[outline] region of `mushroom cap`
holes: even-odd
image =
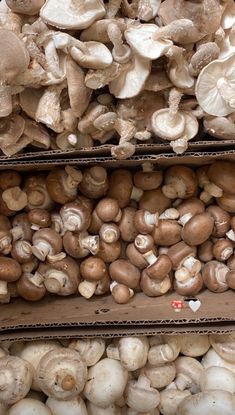
[[[184,199],[192,198],[196,193],[198,188],[198,184],[196,176],[193,170],[189,167],[180,165],[176,165],[169,168],[166,170],[164,178],[164,185],[162,189],[163,193],[167,196],[170,197],[169,187],[177,187],[177,197]],[[175,197],[175,193],[174,195],[173,200]]]
[[[151,70],[151,61],[137,55],[133,55],[132,61],[127,63],[120,75],[109,83],[109,87],[110,93],[114,95],[115,97],[120,99],[131,98],[137,96],[142,90]]]
[[[88,379],[84,389],[84,395],[89,401],[95,405],[105,408],[112,404],[122,397],[125,389],[128,378],[128,374],[127,370],[122,367],[121,363],[113,359],[106,358],[101,360],[95,365],[88,369]]]
[[[100,166],[94,166],[89,169],[85,170],[83,173],[83,177],[81,182],[79,185],[79,189],[83,195],[84,195],[89,198],[94,199],[100,198],[106,194],[109,187],[109,183],[107,177],[107,172],[105,168]]]
[[[176,373],[174,362],[166,362],[165,364],[158,366],[153,366],[148,363],[142,370],[141,373],[143,373],[150,381],[151,382],[151,386],[157,389],[160,389],[165,387],[169,385],[175,379]]]
[[[118,224],[120,230],[121,238],[122,240],[126,242],[133,242],[138,234],[138,231],[135,225],[135,221],[136,209],[132,207],[125,207],[122,211],[122,215],[121,219]]]
[[[0,48],[2,52],[1,57],[0,68],[1,78],[3,82],[10,82],[19,74],[25,71],[29,64],[29,55],[27,50],[22,40],[20,40],[18,36],[12,31],[5,29],[0,29]],[[15,58],[17,54],[17,60]]]
[[[84,29],[90,26],[93,22],[102,18],[105,14],[105,8],[103,3],[99,0],[92,0],[88,2],[82,1],[75,2],[72,0],[67,0],[66,2],[62,2],[59,0],[47,0],[45,4],[40,11],[40,17],[48,24],[57,27],[61,29]]]
[[[211,345],[216,352],[220,357],[228,362],[235,364],[235,337],[234,333],[230,333],[232,334],[221,334],[221,336],[215,335],[217,334],[212,334],[209,336],[210,342]]]
[[[200,389],[199,388],[199,381],[204,368],[203,367],[201,363],[195,358],[184,356],[180,356],[175,360],[175,364],[177,375],[175,382],[176,386],[179,390],[189,389],[194,393],[198,393]],[[185,378],[190,380],[188,381],[187,379],[185,383]],[[187,385],[185,388],[185,384]]]
[[[42,402],[41,402],[37,399],[26,398],[21,400],[14,405],[9,409],[8,415],[18,415],[23,413],[25,415],[32,415],[30,414],[37,415],[52,415],[52,413],[50,409]]]
[[[13,229],[13,241],[14,239],[14,228],[18,228],[19,227],[21,231],[22,229],[22,233],[19,238],[27,241],[31,241],[32,239],[33,232],[29,221],[28,216],[26,213],[20,213],[16,215],[15,215],[12,221]]]
[[[231,218],[229,214],[223,209],[216,205],[211,205],[207,207],[206,211],[213,217],[214,221],[214,228],[212,234],[213,237],[219,238],[223,237],[230,228],[230,222]]]
[[[127,170],[121,169],[117,169],[112,172],[109,179],[109,185],[108,196],[117,200],[120,208],[123,208],[128,205],[133,187],[133,184],[131,172]]]
[[[86,248],[82,247],[81,238],[82,240],[82,234],[78,234],[68,231],[66,231],[63,237],[63,246],[66,253],[70,256],[74,258],[81,258],[85,257],[89,254],[89,250]]]
[[[171,246],[168,251],[168,253],[167,253],[170,258],[173,265],[173,269],[176,270],[181,266],[185,259],[191,256],[195,256],[196,252],[194,247],[188,245],[183,241],[181,241],[176,244]]]
[[[147,261],[143,256],[136,248],[134,243],[131,243],[127,245],[126,251],[126,255],[130,262],[138,268],[141,269],[143,269],[148,265]]]
[[[179,19],[190,19],[196,27],[198,36],[195,40],[195,42],[199,40],[207,34],[213,33],[219,28],[221,19],[222,13],[220,6],[216,0],[211,0],[199,1],[195,2],[192,0],[187,1],[183,0],[166,0],[161,3],[158,13],[162,20],[165,25]]]
[[[124,19],[118,18],[120,19],[114,19],[104,18],[106,19],[101,19],[96,21],[93,23],[86,29],[81,32],[80,39],[82,41],[89,41],[91,40],[100,42],[105,44],[110,42],[109,35],[108,37],[107,31],[108,27],[111,23],[115,23],[119,27],[122,32],[124,31],[126,27],[126,22],[125,24]]]
[[[232,195],[230,190],[230,193],[225,193],[224,192],[222,197],[216,198],[216,201],[219,206],[226,211],[230,213],[235,213],[235,196],[233,193]]]
[[[179,338],[180,344],[181,346],[180,353],[186,356],[192,357],[196,357],[204,355],[209,349],[210,345],[209,337],[206,333],[205,335],[201,334],[200,335],[195,333],[191,334],[189,333],[186,335],[181,335]]]
[[[233,122],[229,119],[225,117],[209,117],[209,116],[204,118],[203,123],[204,128],[206,132],[210,135],[215,137],[221,140],[234,140],[235,138],[235,126]]]
[[[152,37],[159,31],[159,27],[154,24],[133,24],[128,27],[124,34],[128,44],[130,45],[132,50],[139,55],[146,59],[153,60],[157,59],[161,56],[164,55],[172,44],[172,41],[168,39],[163,37],[156,40]]]
[[[50,228],[43,228],[35,232],[32,239],[33,245],[37,245],[39,243],[46,243],[50,248],[50,255],[53,255],[61,252],[62,248],[62,239],[60,235],[54,230]],[[34,255],[36,252],[34,248],[33,247],[34,253],[33,251]]]
[[[137,210],[134,217],[134,223],[135,227],[140,234],[148,235],[152,231],[154,230],[155,225],[154,223],[150,223],[150,225],[146,220],[146,216],[151,214],[149,212],[143,209],[139,209],[141,210]],[[156,216],[156,221],[157,219],[157,214]]]
[[[46,402],[47,407],[52,411],[52,414],[57,415],[65,415],[63,414],[71,415],[75,414],[82,415],[87,415],[87,411],[86,406],[83,400],[80,396],[78,396],[68,401],[59,401],[53,398],[48,398]]]
[[[88,210],[82,203],[76,203],[76,200],[75,202],[66,203],[60,210],[60,214],[65,227],[65,229],[70,230],[68,231],[82,232],[87,230],[90,224],[91,218],[90,212]]]
[[[58,261],[51,264],[46,263],[46,264],[42,263],[39,267],[39,272],[45,279],[44,283],[46,288],[48,292],[54,293],[58,295],[69,295],[78,292],[78,285],[80,281],[79,266],[77,262],[73,259],[69,257],[65,257],[64,259]],[[65,275],[67,275],[66,282],[62,283],[56,280],[56,271]]]
[[[215,367],[212,367],[205,369],[200,378],[200,388],[202,392],[213,390],[221,390],[233,393],[235,392],[235,377],[233,373],[233,372],[226,368],[220,367]]]
[[[76,46],[72,46],[70,52],[73,59],[78,62],[79,65],[84,68],[91,69],[95,70],[104,69],[112,64],[113,60],[112,54],[106,46],[99,42],[93,41],[84,42],[85,51],[81,50]]]
[[[163,172],[159,170],[160,171],[139,171],[135,172],[133,177],[134,185],[138,188],[142,189],[143,191],[152,190],[156,189],[161,186],[163,179]]]
[[[0,259],[0,279],[1,281],[12,282],[17,281],[20,277],[22,272],[20,264],[15,260],[7,257],[1,256]]]
[[[44,297],[46,293],[46,289],[44,285],[42,284],[41,286],[37,286],[30,281],[33,276],[32,274],[23,272],[20,278],[17,282],[17,293],[23,298],[28,301],[38,301],[42,299]]]
[[[93,366],[100,360],[105,351],[105,341],[102,339],[98,338],[95,338],[91,339],[80,339],[72,340],[70,344],[69,343],[69,348],[74,349],[79,353],[84,360],[88,367]]]
[[[176,220],[170,219],[160,219],[157,226],[155,226],[151,234],[154,240],[155,244],[165,246],[171,246],[181,241],[181,229],[182,229],[180,225]]]
[[[126,285],[130,288],[134,289],[138,287],[140,279],[140,273],[139,269],[130,262],[127,260],[121,259],[117,259],[117,260],[110,264],[109,269],[110,276],[112,280],[116,281],[117,283]]]
[[[99,218],[104,222],[112,222],[116,218],[120,211],[120,210],[117,199],[111,198],[106,197],[106,198],[101,199],[96,206],[96,211]]]
[[[118,346],[117,344],[120,360],[122,366],[129,371],[134,371],[143,367],[146,365],[148,356],[149,345],[147,337],[142,336],[140,337],[131,337],[121,338],[118,342]]]
[[[154,263],[150,265],[146,268],[146,272],[150,278],[156,280],[161,281],[168,275],[172,268],[172,264],[170,259],[168,255],[162,254],[161,254]]]
[[[181,217],[188,214],[192,215],[192,216],[199,213],[203,213],[205,210],[205,205],[200,199],[195,197],[192,197],[188,199],[182,201],[178,207],[177,205],[177,209]]]
[[[144,270],[141,277],[140,286],[142,290],[147,296],[154,297],[160,296],[165,294],[170,290],[171,286],[171,281],[169,276],[165,276],[165,277],[162,281],[151,279],[148,275],[146,271],[147,270]]]
[[[63,204],[74,201],[76,199],[77,193],[77,188],[75,187],[68,187],[66,182],[68,177],[66,171],[62,169],[53,169],[48,175],[46,179],[46,185],[48,192],[53,200],[58,203]]]
[[[226,161],[217,161],[212,164],[211,165],[208,170],[208,176],[210,180],[210,181],[214,183],[219,187],[226,193],[233,195],[235,195],[235,170],[234,163]]]
[[[182,391],[180,391],[176,389],[166,388],[160,392],[160,402],[159,409],[163,415],[176,415],[176,412],[179,405],[186,397],[191,395],[190,391],[186,390]]]
[[[185,281],[179,281],[175,279],[174,282],[174,288],[177,293],[178,294],[184,296],[194,296],[198,294],[201,290],[203,286],[203,281],[202,277],[200,273],[196,274],[196,275],[189,278]]]
[[[105,276],[106,272],[106,267],[104,262],[102,259],[94,257],[89,257],[87,258],[81,262],[80,267],[80,272],[82,277],[86,280],[91,281],[95,281],[95,282],[100,280]]]
[[[22,180],[22,179],[19,173],[15,171],[11,170],[5,170],[0,172],[0,189],[5,190],[8,188],[15,187],[17,186],[20,187]]]
[[[45,2],[45,0],[23,0],[25,1],[19,0],[6,0],[6,5],[10,8],[12,12],[27,15],[34,15],[38,13]]]
[[[48,352],[42,357],[37,368],[37,381],[40,388],[47,396],[61,400],[68,400],[74,398],[83,390],[87,377],[87,367],[84,361],[81,357],[79,353],[74,350],[66,348],[60,348]]]
[[[209,239],[209,238],[212,233],[214,226],[214,220],[210,214],[205,212],[206,213],[201,213],[193,216],[185,225],[182,230],[181,235],[183,240],[188,244],[194,246],[202,244],[204,242]]]
[[[159,188],[154,190],[145,191],[139,202],[139,209],[143,209],[147,210],[151,213],[156,213],[156,209],[157,207],[157,212],[160,214],[164,212],[167,208],[169,208],[171,204],[171,200],[163,194],[162,190],[163,189]]]
[[[195,90],[197,100],[202,109],[208,114],[216,116],[225,116],[234,112],[234,98],[235,94],[233,69],[235,62],[235,53],[233,55],[227,58],[213,61],[203,68],[197,79]],[[225,82],[228,86],[228,90],[224,88],[221,82]]]
[[[126,401],[129,407],[139,412],[147,412],[152,410],[158,406],[160,401],[160,395],[158,391],[150,386],[150,381],[145,376],[141,375],[138,380],[130,380],[127,385],[125,392],[126,397]],[[143,380],[144,378],[143,384],[141,379],[143,376]]]
[[[224,292],[229,288],[226,281],[226,276],[229,270],[229,268],[224,264],[218,261],[211,261],[207,263],[203,267],[202,271],[202,275],[203,281],[205,285],[210,291],[215,292]]]
[[[219,415],[222,413],[225,415],[233,415],[235,410],[235,400],[234,395],[228,392],[224,391],[217,390],[215,391],[201,392],[191,396],[186,397],[179,405],[177,411],[177,415],[200,415],[204,412],[206,407],[207,415]]]
[[[51,216],[49,212],[45,209],[35,208],[36,209],[32,209],[28,214],[28,218],[32,225],[36,225],[43,228],[48,227],[51,225]]]
[[[118,259],[120,257],[121,253],[121,247],[122,249],[121,243],[120,241],[116,241],[112,243],[107,243],[102,240],[100,240],[99,243],[99,250],[97,254],[96,255],[97,257],[102,259],[105,263],[111,263]]]
[[[7,206],[7,208],[11,210],[12,211],[19,211],[23,209],[27,206],[28,199],[27,198],[27,194],[23,191],[22,191],[20,187],[16,186],[7,189],[3,191],[2,196],[3,201],[4,201]]]
[[[1,385],[0,398],[1,402],[8,405],[13,404],[23,398],[28,394],[32,383],[33,371],[31,364],[16,356],[4,356],[0,358],[0,367]]]

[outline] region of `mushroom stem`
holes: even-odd
[[[12,100],[11,91],[10,87],[2,84],[0,86],[0,118],[5,117],[11,114],[12,112]]]
[[[50,251],[50,247],[49,247],[48,243],[41,241],[40,240],[37,244],[37,246],[33,246],[32,248],[32,252],[39,260],[44,261],[45,261],[46,258]]]
[[[191,219],[193,215],[190,213],[188,213],[186,214],[181,217],[180,218],[178,221],[179,224],[183,226]]]
[[[143,256],[147,261],[149,265],[150,265],[154,264],[157,260],[157,258],[153,252],[154,251],[150,251],[148,252],[143,254]]]
[[[111,19],[115,18],[115,17],[119,10],[122,2],[122,0],[109,0],[108,5],[107,3],[106,14],[106,19]]]
[[[178,390],[182,391],[186,389],[191,387],[191,384],[192,382],[190,378],[184,374],[180,373],[175,380],[175,384]]]
[[[78,290],[81,295],[87,299],[91,298],[94,294],[97,286],[97,282],[92,282],[85,280],[79,284]]]
[[[159,217],[159,219],[174,219],[172,220],[177,219],[179,218],[179,213],[177,209],[173,208],[168,208],[170,209],[166,209]]]
[[[0,252],[4,255],[6,255],[10,254],[12,248],[11,241],[11,235],[7,235],[3,236],[0,240]]]
[[[84,249],[88,249],[91,253],[92,255],[96,255],[98,253],[99,249],[99,236],[97,235],[91,236],[93,235],[87,235],[89,236],[82,237],[81,240],[81,244]]]
[[[190,256],[183,262],[183,266],[188,269],[191,273],[196,274],[200,272],[201,268],[201,262],[193,257],[194,256]]]
[[[76,382],[73,375],[68,373],[65,370],[61,369],[56,374],[56,378],[57,382],[63,390],[68,391],[69,391],[73,390],[76,385]]]
[[[159,216],[158,213],[152,214],[147,211],[146,211],[144,215],[144,220],[147,225],[157,225],[158,223]]]
[[[170,144],[170,145],[175,153],[177,154],[181,154],[185,152],[187,150],[188,146],[188,140],[186,136],[183,137],[176,140],[171,141]]]
[[[180,269],[175,272],[175,279],[180,282],[184,282],[188,280],[190,277],[191,279],[191,272],[185,267],[181,267]]]
[[[231,228],[226,234],[226,235],[231,241],[235,242],[235,233]]]
[[[55,293],[55,294],[60,292],[62,288],[66,285],[67,276],[64,272],[52,270],[52,271],[48,273],[45,278],[44,284],[48,292]]]
[[[173,88],[170,90],[168,102],[169,108],[169,114],[173,124],[174,124],[174,120],[178,112],[180,102],[183,94],[177,89],[175,88]]]
[[[130,199],[134,200],[138,202],[141,198],[143,194],[144,193],[142,189],[136,188],[138,187],[133,186],[132,192],[130,198]]]
[[[125,45],[124,46],[122,35],[122,33],[118,25],[114,23],[110,23],[108,27],[107,32],[108,36],[114,47],[113,48],[112,53],[115,60],[119,63],[125,63],[129,61],[131,54],[131,50],[129,46]]]
[[[68,142],[71,146],[75,147],[78,141],[77,136],[74,134],[69,134],[67,138]]]
[[[28,278],[32,284],[38,287],[42,287],[42,285],[44,282],[44,277],[37,271],[36,270],[35,274],[27,273],[25,274],[28,274]]]
[[[7,282],[5,281],[0,281],[0,299],[4,297],[4,298],[8,295],[8,291]]]

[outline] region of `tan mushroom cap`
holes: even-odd
[[[125,207],[122,211],[122,215],[121,219],[118,224],[121,236],[121,239],[126,242],[130,242],[134,241],[134,240],[138,234],[139,233],[135,225],[135,221],[136,209],[132,207]]]
[[[118,241],[111,243],[107,243],[102,240],[100,240],[99,243],[99,250],[96,256],[101,259],[106,263],[111,263],[118,259],[120,257],[121,253],[122,246],[120,241]]]
[[[179,281],[175,279],[174,282],[174,288],[177,294],[184,296],[194,296],[198,294],[202,289],[204,284],[203,285],[203,280],[202,275],[199,273],[189,278],[185,281]]]
[[[81,182],[79,185],[79,189],[83,195],[84,195],[89,198],[93,199],[97,199],[105,195],[106,194],[109,187],[109,182],[107,176],[107,172],[105,168],[100,166],[95,166],[88,169],[83,172],[83,177]]]
[[[187,258],[191,256],[195,256],[196,252],[196,248],[188,245],[183,241],[180,242],[170,247],[167,254],[170,258],[173,265],[173,269],[176,270],[180,267],[185,260]]]
[[[0,279],[1,281],[12,282],[17,281],[20,277],[22,272],[21,267],[18,262],[11,258],[5,257],[1,256],[3,257],[0,257]]]
[[[35,232],[32,239],[33,244],[32,251],[35,256],[42,261],[45,260],[44,256],[45,258],[44,252],[41,252],[40,247],[41,243],[44,248],[45,244],[49,251],[49,255],[53,255],[61,253],[62,247],[62,239],[60,235],[52,229],[50,228],[42,228]],[[36,246],[39,245],[39,248]]]
[[[234,163],[225,161],[217,161],[212,164],[211,165],[208,170],[208,176],[210,180],[214,183],[226,193],[233,195],[235,194],[235,170]]]
[[[126,285],[122,284],[115,284],[111,291],[112,295],[114,299],[117,304],[124,304],[128,303],[131,297],[132,297],[131,293],[132,294],[131,290]]]
[[[38,13],[45,2],[45,0],[6,0],[6,3],[9,8],[15,13],[17,13],[27,15],[34,15]]]
[[[191,198],[196,194],[198,185],[196,176],[193,170],[186,166],[176,165],[168,168],[165,174],[164,181],[164,185],[162,189],[165,196],[173,199],[178,197],[184,199]]]
[[[160,219],[157,226],[156,225],[151,234],[154,240],[155,244],[165,246],[170,246],[175,244],[181,241],[181,229],[182,229],[179,223],[175,220],[168,219],[168,220],[164,219]]]
[[[98,216],[101,220],[101,221],[106,222],[116,221],[116,220],[120,214],[120,210],[117,199],[111,198],[106,197],[106,198],[101,199],[98,203],[95,209]]]
[[[2,194],[2,198],[3,200],[6,204],[8,208],[9,209],[13,211],[19,211],[23,209],[27,206],[28,199],[26,193],[22,191],[20,187],[16,186],[16,187],[9,188],[5,190]]]
[[[32,225],[35,225],[44,228],[50,227],[51,223],[51,216],[49,212],[45,209],[34,208],[36,209],[32,209],[28,214],[28,218]]]
[[[94,257],[88,257],[87,259],[83,260],[80,266],[80,271],[81,275],[85,280],[90,281],[95,281],[95,282],[100,280],[105,276],[106,272],[106,267],[104,262],[102,259]]]
[[[172,268],[172,263],[168,255],[162,254],[161,254],[154,263],[147,267],[145,271],[150,278],[155,280],[162,281],[170,272]]]
[[[140,286],[142,290],[147,296],[154,297],[160,296],[166,294],[171,288],[171,281],[169,276],[166,276],[162,281],[151,279],[147,274],[146,270],[144,270],[141,277]]]
[[[21,181],[22,181],[21,175],[17,172],[12,170],[5,170],[0,172],[0,189],[5,190],[12,187],[16,187],[21,185]]]
[[[147,261],[143,256],[136,248],[134,243],[131,243],[127,245],[126,251],[126,255],[130,262],[138,268],[142,270],[143,269],[148,265]]]
[[[231,194],[223,193],[223,196],[218,198],[216,198],[216,201],[219,206],[226,211],[230,213],[235,213],[235,195],[233,194]]]
[[[182,230],[181,235],[183,240],[188,244],[194,246],[199,245],[208,240],[213,231],[214,225],[214,220],[210,214],[205,212],[205,213],[198,214],[193,216],[185,225]]]
[[[123,259],[119,259],[110,264],[109,269],[110,277],[115,281],[121,284],[123,284],[129,287],[130,288],[134,289],[138,287],[140,278],[140,270],[128,261]]]
[[[161,171],[136,171],[133,177],[134,184],[136,187],[141,189],[145,191],[149,190],[153,190],[156,189],[161,186],[163,179],[163,172]]]
[[[122,169],[118,169],[116,170],[115,170],[111,173],[109,181],[109,185],[108,196],[118,200],[118,201],[120,208],[122,208],[128,205],[133,187],[132,176],[130,171]]]
[[[66,2],[62,2],[59,0],[47,0],[45,4],[41,9],[40,14],[41,18],[47,23],[53,26],[57,27],[61,29],[84,29],[90,26],[94,21],[102,18],[105,14],[105,8],[103,4],[98,0],[92,0],[88,2],[81,0],[76,1],[72,0],[67,0]]]
[[[32,302],[41,300],[45,295],[46,293],[46,289],[44,285],[43,284],[39,285],[38,286],[33,283],[32,282],[33,278],[33,274],[24,272],[21,277],[17,282],[17,293],[23,298],[28,301],[32,301]]]
[[[147,210],[151,213],[156,213],[156,208],[157,206],[157,211],[159,214],[163,213],[166,209],[170,207],[171,203],[171,201],[168,197],[164,195],[161,188],[156,189],[148,191],[145,191],[139,202],[139,209],[143,209]]]
[[[229,268],[224,264],[218,261],[211,261],[207,263],[203,266],[202,272],[202,276],[205,286],[211,291],[221,293],[219,292],[224,292],[229,288],[226,280],[226,276],[229,270]]]

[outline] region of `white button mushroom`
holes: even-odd
[[[124,389],[125,389],[128,378],[128,373],[117,360],[105,358],[92,367],[88,371],[88,379],[83,392],[86,399],[95,405],[100,406],[98,407],[106,408],[114,403],[123,396]]]
[[[103,408],[99,407],[88,401],[87,404],[88,415],[122,415],[122,410],[114,404],[111,405],[106,408]],[[59,413],[58,415],[60,415]],[[62,413],[61,415],[63,415]]]
[[[180,343],[176,336],[170,337],[172,336],[154,336],[150,338],[150,349],[148,355],[148,360],[151,365],[155,365],[157,366],[165,363],[174,361],[178,356],[180,352]]]
[[[130,380],[127,385],[125,392],[126,400],[127,405],[131,408],[139,412],[147,412],[152,410],[158,406],[160,402],[160,395],[158,391],[150,386],[151,385],[150,380],[143,375],[140,375],[138,380]]]
[[[43,403],[39,401],[34,399],[26,398],[18,402],[9,409],[8,415],[53,415],[49,408]]]
[[[146,364],[148,356],[149,345],[148,341],[146,337],[142,336],[143,337],[131,337],[121,338],[116,344],[114,343],[110,344],[107,348],[107,357],[116,359],[120,361],[123,367],[129,371],[134,371],[141,368]]]
[[[52,414],[53,415],[86,415],[88,414],[85,403],[84,403],[83,399],[78,396],[72,400],[64,400],[66,401],[57,400],[53,398],[48,398],[46,402],[47,407],[49,408]]]
[[[231,371],[228,369],[221,367],[215,366],[211,366],[202,372],[200,379],[200,390],[203,392],[207,391],[214,390],[226,391],[234,394],[235,392],[235,374]]]
[[[204,414],[209,415],[234,415],[235,411],[235,397],[230,393],[223,391],[215,390],[217,391],[203,392],[199,393],[185,398],[179,406],[177,411],[177,415],[200,415]]]
[[[93,366],[100,360],[103,355],[105,351],[105,342],[103,339],[97,338],[93,338],[95,339],[82,339],[74,340],[69,344],[69,348],[74,349],[79,353],[86,363],[88,367]]]
[[[203,357],[202,362],[201,362],[203,367],[207,369],[208,368],[212,367],[217,366],[224,368],[226,368],[231,371],[235,374],[235,365],[234,363],[230,363],[226,361],[221,357],[217,354],[215,350],[211,348]]]

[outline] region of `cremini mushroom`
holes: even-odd
[[[208,213],[207,212],[203,213],[197,214],[187,221],[182,230],[181,235],[181,236],[185,243],[186,243],[192,246],[200,245],[207,240],[208,240],[212,233],[214,226],[214,220],[212,216]],[[200,233],[199,231],[200,228]]]
[[[54,202],[49,193],[46,183],[46,179],[45,175],[42,174],[38,175],[30,175],[26,178],[23,189],[27,196],[27,210],[32,210],[30,209],[38,208],[50,210],[54,207]]]
[[[165,294],[171,289],[172,283],[170,278],[168,274],[162,279],[164,280],[155,280],[149,277],[145,269],[142,273],[141,277],[140,286],[142,290],[147,296],[154,297],[161,296]]]
[[[102,408],[106,408],[110,405],[114,404],[116,401],[122,397],[127,383],[128,378],[128,374],[127,370],[122,367],[121,363],[114,359],[104,358],[97,363],[88,370],[88,375],[86,384],[83,392],[85,397],[89,401],[93,404],[98,406]]]
[[[110,276],[112,280],[117,282],[117,283],[126,285],[127,286],[132,289],[133,289],[137,288],[140,280],[140,270],[128,261],[124,259],[119,259],[110,264],[109,269]]]
[[[128,303],[130,299],[134,296],[134,291],[126,285],[118,283],[115,281],[113,281],[110,285],[110,290],[113,298],[116,303],[120,304],[124,304]]]
[[[164,184],[162,190],[165,196],[171,199],[179,198],[182,199],[187,199],[192,197],[196,194],[198,186],[197,179],[193,170],[186,166],[182,166],[178,165],[179,166],[174,166],[169,168],[166,172],[164,178]]]
[[[32,301],[32,302],[41,300],[45,295],[46,293],[46,289],[44,285],[44,280],[40,273],[35,272],[35,274],[31,274],[33,270],[25,271],[24,271],[22,267],[22,274],[20,278],[17,282],[16,285],[17,289],[17,293],[23,298],[28,301]]]
[[[101,198],[99,197],[105,196],[108,190],[109,184],[107,176],[107,172],[106,169],[100,166],[95,166],[84,170],[82,179],[79,185],[79,189],[83,195],[84,195],[89,198],[96,199]]]
[[[143,194],[143,190],[135,187],[133,184],[132,176],[130,171],[123,169],[115,169],[111,174],[109,180],[109,185],[108,196],[113,198],[117,200],[121,209],[128,205],[130,200],[134,200],[139,201]]]
[[[65,231],[82,232],[87,230],[90,224],[90,213],[82,203],[70,202],[72,203],[66,203],[60,210],[60,215],[63,222],[63,226]]]
[[[10,296],[8,288],[8,283],[14,282],[18,280],[20,277],[22,272],[20,264],[15,260],[11,258],[2,256],[0,258],[0,302],[8,302],[10,298]]]
[[[42,209],[37,208],[33,209],[28,213],[28,217],[29,221],[31,224],[31,229],[36,230],[40,229],[41,228],[46,228],[50,227],[51,223],[51,214],[46,209]]]
[[[101,259],[96,257],[92,257],[90,256],[82,261],[80,265],[80,272],[81,276],[84,280],[80,283],[78,289],[81,295],[87,299],[91,298],[94,294],[96,290],[98,282],[102,280],[105,277],[106,273],[106,269],[105,262]]]
[[[66,400],[74,398],[83,390],[87,377],[87,367],[84,361],[78,352],[74,350],[66,348],[58,348],[58,349],[50,351],[43,356],[39,362],[36,376],[39,387],[47,396],[60,400]]]
[[[34,233],[32,241],[33,246],[32,247],[32,252],[39,260],[44,261],[48,258],[55,261],[62,259],[66,256],[62,251],[62,239],[60,235],[50,228],[43,228],[45,229],[40,229]]]
[[[229,271],[229,269],[224,263],[217,261],[213,260],[208,262],[203,266],[202,271],[202,275],[203,281],[205,285],[210,291],[215,292],[224,292],[229,288],[226,280],[226,276]]]
[[[151,214],[149,211],[142,209],[136,211],[134,219],[134,223],[137,230],[142,234],[148,234],[154,231],[156,225],[158,225],[159,216],[158,212]]]
[[[80,171],[70,166],[66,166],[65,170],[60,169],[56,169],[50,172],[46,179],[46,185],[48,192],[53,200],[58,203],[63,204],[74,201],[77,195],[78,187],[82,180],[82,175]]]
[[[99,253],[100,247],[101,247],[98,235],[90,235],[86,232],[78,233],[73,233],[69,231],[66,231],[63,237],[63,244],[65,252],[69,255],[74,258],[82,258],[88,256],[89,254],[90,253],[94,255]]]

